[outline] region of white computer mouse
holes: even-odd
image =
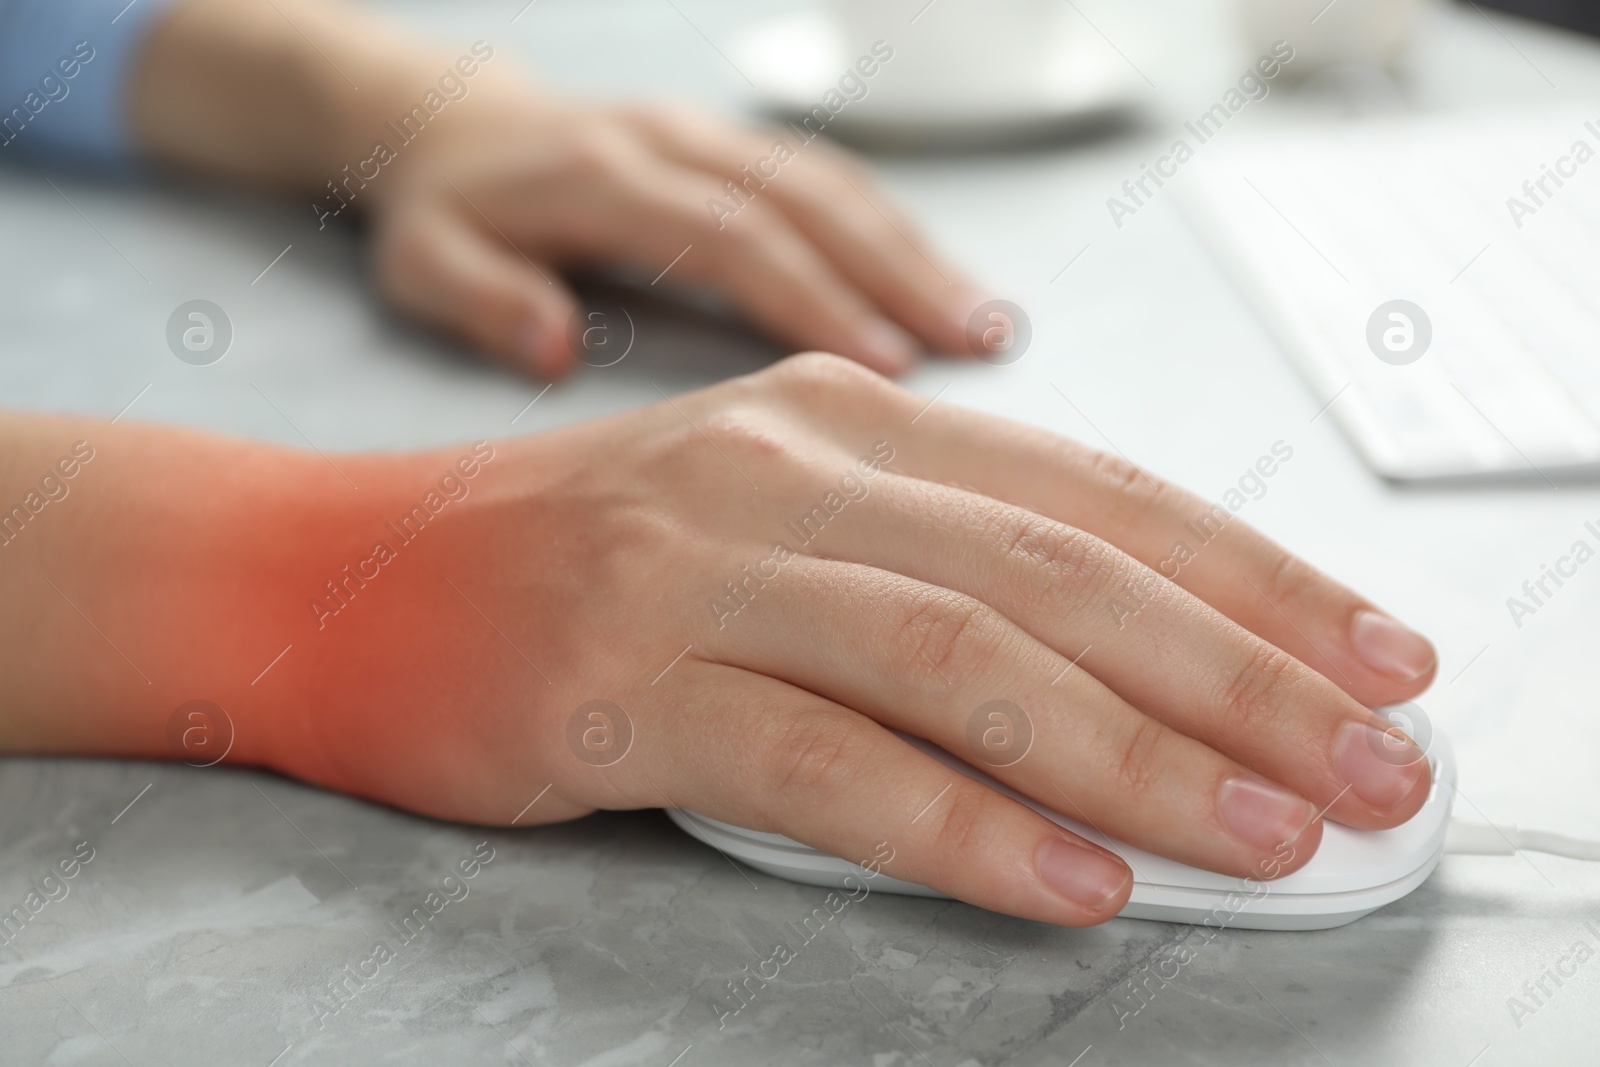
[[[1134,873],[1133,891],[1120,916],[1161,921],[1266,930],[1314,930],[1342,926],[1406,895],[1429,877],[1443,853],[1454,793],[1455,765],[1446,740],[1435,736],[1428,752],[1433,784],[1424,807],[1404,825],[1385,831],[1364,831],[1326,822],[1319,851],[1303,868],[1285,877],[1263,881],[1231,877],[1182,864],[1118,842],[1025,796],[923,739],[905,739],[956,770],[1030,807],[1072,832],[1113,850],[1123,857]],[[667,814],[694,837],[765,873],[803,883],[858,891],[870,874],[858,866],[776,834],[747,830],[682,809]],[[944,898],[943,893],[879,873],[865,882],[875,891]]]

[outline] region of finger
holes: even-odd
[[[1068,444],[1045,433],[981,430],[974,419],[955,418],[969,447],[981,436],[1000,445],[987,470],[961,457],[958,440],[943,442],[928,451],[928,463],[908,465],[1013,501],[1029,502],[1051,517],[1097,534],[1190,591],[1248,629],[1316,669],[1365,706],[1375,706],[1410,699],[1428,688],[1437,670],[1437,655],[1430,642],[1367,600],[1291,554],[1234,516],[1246,498],[1236,493],[1231,503],[1210,503],[1138,469],[1123,459]],[[1284,460],[1268,455],[1262,457],[1276,473]],[[1292,457],[1292,449],[1278,441],[1279,457]],[[1028,464],[1042,461],[1042,467],[1025,471]]]
[[[900,374],[913,365],[918,347],[905,332],[883,317],[781,214],[767,204],[751,204],[740,213],[736,227],[706,208],[723,194],[719,184],[709,176],[645,153],[619,150],[616,160],[591,162],[580,181],[544,207],[564,220],[560,228],[530,229],[535,247],[549,246],[565,259],[618,262],[633,265],[659,282],[705,282],[724,292],[742,312],[788,344],[831,350],[885,374]]]
[[[711,122],[699,116],[672,110],[648,109],[634,114],[635,124],[659,151],[682,164],[711,173],[731,184],[721,199],[736,214],[744,201],[770,200],[829,258],[836,268],[883,310],[937,351],[967,352],[967,320],[981,300],[976,285],[944,258],[880,189],[874,176],[852,156],[821,140],[806,141],[787,129],[763,129]]]
[[[918,346],[898,327],[883,317],[780,214],[760,204],[746,208],[739,225],[705,233],[704,256],[688,266],[687,276],[714,283],[753,319],[793,345],[824,347],[854,359],[884,374],[897,375],[909,370],[916,360]]]
[[[1408,700],[1424,691],[1436,675],[1437,659],[1432,644],[1372,603],[1276,545],[1235,516],[1243,496],[1211,504],[1116,457],[1031,426],[944,404],[850,373],[849,367],[815,358],[793,372],[817,379],[802,395],[828,398],[810,412],[814,418],[831,421],[839,437],[891,440],[897,446],[897,468],[919,478],[972,488],[990,497],[1013,502],[1105,539],[1325,676],[1367,708]],[[1264,478],[1290,475],[1293,447],[1278,441],[1252,470]]]
[[[403,312],[431,326],[457,334],[496,359],[526,373],[550,379],[566,373],[575,361],[566,332],[578,303],[553,270],[532,261],[497,234],[487,235],[465,221],[442,212],[423,213],[396,223],[376,244],[377,272],[384,295]]]
[[[973,598],[884,570],[801,555],[784,566],[781,578],[756,590],[710,639],[718,659],[777,677],[855,709],[888,726],[926,738],[1055,810],[1141,849],[1237,877],[1272,878],[1305,865],[1321,841],[1318,805],[1136,710],[1069,659],[1036,640],[995,609]],[[1030,738],[996,757],[984,744],[992,725]],[[809,640],[783,639],[799,619]]]
[[[1114,916],[1127,900],[1133,878],[1125,865],[1110,852],[1060,828],[1033,811],[934,760],[854,711],[776,680],[734,668],[697,662],[676,677],[682,709],[651,744],[652,765],[671,768],[670,776],[632,783],[648,803],[682,807],[746,828],[782,834],[852,862],[881,862],[884,874],[931,887],[972,904],[1026,918],[1070,926],[1092,925]],[[627,774],[643,776],[643,760]]]
[[[1326,808],[1337,820],[1365,828],[1392,827],[1413,815],[1425,801],[1431,781],[1420,751],[1411,759],[1396,758],[1364,708],[1329,680],[1097,537],[1040,515],[962,490],[881,472],[858,502],[854,521],[830,523],[808,550],[866,563],[961,593],[984,604],[1097,678],[1135,708]]]

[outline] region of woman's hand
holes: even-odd
[[[495,445],[464,480],[466,449],[395,459],[340,460],[360,494],[319,475],[345,501],[316,555],[297,548],[299,574],[274,579],[265,618],[292,619],[295,651],[251,692],[277,709],[270,727],[240,726],[266,761],[291,774],[433,816],[505,825],[564,820],[598,808],[684,807],[742,826],[781,833],[859,863],[893,852],[886,872],[1013,915],[1076,926],[1106,920],[1126,901],[1131,877],[1120,859],[912,748],[892,730],[927,738],[1042,802],[1141,848],[1233,875],[1266,878],[1300,867],[1319,845],[1322,814],[1359,828],[1391,827],[1416,813],[1430,788],[1426,762],[1384,756],[1365,707],[1415,697],[1435,672],[1432,646],[1362,599],[1231,519],[1179,569],[1163,563],[1210,507],[1112,458],[1030,427],[926,401],[840,358],[813,354],[637,413]],[[996,759],[982,740],[994,708],[1031,727],[1031,746]],[[440,485],[457,494],[432,517],[415,509]],[[398,541],[402,515],[425,520],[410,541]],[[374,563],[377,542],[390,543],[393,560]]]
[[[708,285],[789,348],[825,347],[890,375],[907,370],[920,349],[968,353],[967,321],[983,299],[885,197],[863,165],[819,136],[808,141],[793,128],[754,128],[676,109],[586,106],[556,99],[523,78],[506,40],[478,41],[455,52],[412,40],[378,14],[319,0],[280,0],[257,6],[226,0],[178,0],[158,21],[135,72],[129,106],[143,151],[169,164],[304,197],[324,227],[331,216],[369,215],[374,223],[373,262],[381,289],[398,311],[449,333],[526,372],[553,377],[571,369],[583,330],[571,328],[578,305],[560,277],[568,267],[630,267],[643,281]]]
[[[465,102],[460,113],[400,151],[390,174],[374,184],[374,266],[388,300],[403,313],[461,337],[516,368],[544,377],[561,376],[580,356],[582,331],[572,329],[579,305],[560,277],[569,267],[628,266],[644,279],[712,286],[788,348],[827,348],[891,376],[908,370],[919,351],[967,352],[967,320],[983,298],[921,238],[859,162],[821,138],[807,142],[791,128],[750,127],[679,109],[591,107],[545,99],[520,88]]]

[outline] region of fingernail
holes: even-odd
[[[1425,757],[1421,751],[1394,733],[1386,733],[1364,723],[1351,721],[1340,727],[1334,743],[1334,763],[1339,772],[1357,796],[1374,807],[1384,809],[1392,807],[1409,794],[1422,774]]]
[[[867,358],[876,368],[888,373],[900,373],[909,369],[914,364],[918,347],[909,335],[897,326],[885,319],[876,318],[869,321],[858,334],[858,342]]]
[[[1397,681],[1408,682],[1415,680],[1433,668],[1437,658],[1434,648],[1426,638],[1388,616],[1372,611],[1364,610],[1357,613],[1352,624],[1351,638],[1353,646],[1361,659],[1371,670]]]
[[[1225,825],[1239,839],[1253,846],[1270,850],[1297,839],[1310,824],[1316,813],[1314,807],[1306,800],[1273,784],[1245,778],[1230,778],[1223,783],[1219,795],[1219,810]]]
[[[1036,861],[1041,878],[1057,892],[1092,911],[1100,911],[1131,882],[1132,873],[1119,862],[1101,852],[1060,839],[1049,839],[1041,847]]]

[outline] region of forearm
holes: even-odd
[[[420,104],[429,123],[435,116],[424,101],[444,101],[459,112],[472,94],[508,93],[518,79],[506,58],[495,59],[492,46],[451,49],[418,42],[375,15],[343,4],[299,0],[180,0],[155,28],[137,67],[130,90],[134,133],[144,151],[172,165],[280,190],[321,194],[340,181],[345,167],[370,159],[379,141],[399,151],[402,119]]]
[[[0,751],[87,753],[162,758],[189,758],[173,747],[168,730],[176,708],[201,699],[223,707],[237,735],[229,760],[278,765],[277,748],[303,735],[300,717],[323,708],[334,692],[338,657],[324,655],[307,604],[385,509],[392,487],[405,485],[412,459],[340,463],[364,487],[358,492],[317,455],[173,428],[62,417],[0,415],[0,637]],[[289,645],[298,645],[268,675],[265,668]]]

